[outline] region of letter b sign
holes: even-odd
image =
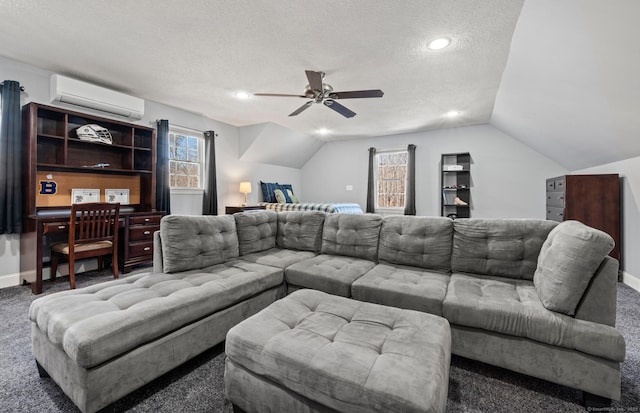
[[[39,194],[44,195],[51,195],[55,194],[57,190],[57,186],[56,182],[52,181],[40,181],[40,189]]]

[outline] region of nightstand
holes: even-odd
[[[225,214],[233,214],[239,212],[255,210],[262,210],[266,209],[266,207],[262,205],[254,205],[248,206],[250,205],[246,206],[226,206],[225,209]]]

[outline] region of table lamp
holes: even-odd
[[[250,182],[240,182],[239,188],[239,192],[244,193],[245,197],[244,204],[243,202],[242,206],[246,206],[247,204],[247,194],[251,192],[252,191],[251,184]]]

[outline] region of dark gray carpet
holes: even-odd
[[[452,361],[447,412],[584,412],[581,392],[478,362],[454,356]],[[51,379],[40,379],[31,352],[29,323],[27,317],[29,305],[36,298],[27,286],[0,289],[0,412],[78,412],[76,408]],[[224,359],[224,344],[221,344],[118,401],[104,410],[108,412],[231,412],[232,408],[224,398],[223,385]],[[618,285],[618,313],[617,326],[626,339],[627,355],[622,367],[622,399],[606,411],[628,412],[640,410],[640,293],[623,284]],[[78,275],[77,288],[112,279],[111,273],[94,271]],[[45,295],[68,288],[68,281],[64,276],[53,283],[45,281]]]

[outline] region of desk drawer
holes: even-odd
[[[129,257],[131,258],[149,255],[150,257],[153,253],[153,241],[147,241],[145,242],[134,242],[130,243],[128,247],[129,253]]]
[[[159,225],[160,221],[162,217],[161,215],[155,215],[153,216],[145,216],[129,217],[129,226],[138,225]]]
[[[153,233],[159,229],[159,225],[143,225],[139,226],[129,227],[129,241],[153,240]]]
[[[69,228],[69,223],[59,222],[53,222],[51,223],[44,223],[43,226],[43,234],[57,233],[68,232]]]

